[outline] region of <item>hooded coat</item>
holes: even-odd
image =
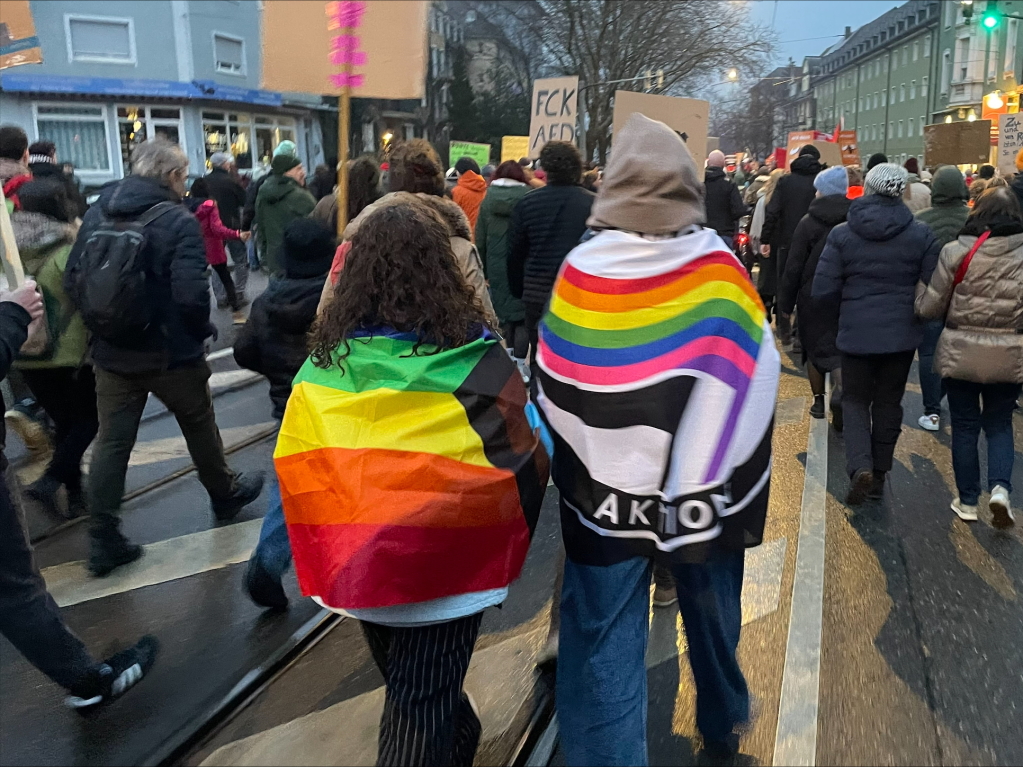
[[[1023,234],[1015,233],[1007,236],[990,236],[976,252],[961,283],[954,287],[955,274],[978,237],[965,234],[944,246],[937,266],[925,290],[920,291],[916,301],[916,310],[923,318],[946,321],[935,354],[934,370],[944,377],[983,383],[1023,383],[1023,238]]]
[[[209,321],[210,304],[206,254],[200,224],[183,204],[161,216],[146,228],[146,242],[142,255],[147,265],[147,291],[153,310],[153,321],[133,344],[117,345],[96,336],[91,337],[91,356],[96,367],[119,374],[152,373],[196,362],[204,357],[204,342],[215,330]],[[158,203],[167,201],[180,202],[179,196],[170,188],[156,179],[136,176],[129,176],[104,188],[97,204],[90,206],[68,260],[68,272],[77,261],[89,236],[103,225],[104,216],[115,219],[136,219]]]
[[[830,303],[841,302],[837,346],[842,353],[854,355],[886,354],[917,349],[923,337],[923,323],[915,317],[914,306],[917,285],[929,280],[937,262],[940,246],[934,234],[928,226],[916,220],[901,199],[872,194],[851,202],[846,223],[837,225],[828,236],[813,280],[812,295],[815,300]]]
[[[727,242],[735,235],[739,219],[747,213],[747,208],[735,183],[729,180],[722,168],[712,166],[706,168],[704,180],[705,192],[706,221],[708,227],[714,229]]]
[[[807,211],[816,194],[814,183],[815,176],[824,168],[813,154],[803,154],[790,163],[790,172],[780,178],[765,212],[765,216],[760,239],[763,244],[771,245],[773,249],[788,249],[796,227]]]
[[[914,214],[926,209],[932,205],[931,197],[933,192],[927,185],[922,182],[919,175],[914,173],[910,173],[908,179],[905,192],[903,196],[903,200],[912,213]]]
[[[962,174],[955,166],[945,166],[937,171],[932,179],[931,192],[931,206],[914,214],[918,220],[928,225],[934,232],[939,244],[943,246],[956,239],[966,222],[969,212],[967,204],[969,192]]]
[[[502,177],[494,181],[489,188],[480,208],[475,230],[475,240],[483,265],[484,276],[488,283],[494,308],[501,323],[523,322],[525,316],[523,302],[512,295],[508,281],[507,257],[508,253],[508,231],[512,213],[516,204],[531,190],[527,184]]]
[[[481,175],[469,170],[461,174],[452,192],[452,198],[464,212],[469,222],[470,230],[474,231],[482,202],[487,192],[487,185],[485,180]]]
[[[305,217],[311,214],[316,205],[316,201],[312,194],[290,177],[274,173],[262,185],[257,196],[254,222],[257,227],[257,235],[261,256],[267,271],[272,275],[280,274],[283,269],[281,262],[281,250],[285,227],[295,219]]]
[[[87,210],[88,206],[73,177],[65,173],[62,167],[53,162],[33,162],[29,164],[29,169],[34,179],[52,179],[64,186],[71,209],[73,217],[82,218]]]
[[[838,331],[839,303],[833,300],[815,300],[812,294],[814,276],[827,239],[833,228],[845,221],[852,201],[842,194],[820,196],[811,203],[807,214],[796,228],[779,288],[779,311],[790,315],[797,306],[799,311],[798,330],[803,350],[804,362],[808,359],[820,370],[833,370],[839,366],[840,358],[836,344]]]
[[[218,204],[212,199],[200,200],[198,205],[189,205],[201,226],[207,260],[209,264],[214,266],[227,263],[227,254],[224,244],[225,240],[236,240],[240,238],[239,231],[227,228],[221,219]]]
[[[63,277],[77,232],[77,227],[40,213],[16,211],[10,215],[15,238],[26,275],[33,276],[42,292],[51,342],[49,352],[38,358],[20,357],[14,364],[14,368],[25,369],[68,367],[77,369],[82,363],[87,351],[88,335],[80,314],[63,287]]]

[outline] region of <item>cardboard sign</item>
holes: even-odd
[[[682,136],[698,167],[703,167],[708,153],[708,130],[709,102],[702,100],[641,93],[630,91],[616,91],[613,115],[613,134],[618,132],[626,123],[630,115],[637,112],[651,119],[663,122]]]
[[[575,143],[578,96],[578,77],[560,77],[534,80],[531,108],[530,130],[528,140],[528,157],[534,159],[538,157],[542,148],[548,141],[557,140]]]
[[[989,162],[990,152],[990,120],[977,120],[973,122],[940,123],[924,127],[924,164],[931,167],[939,165],[979,165]]]
[[[838,143],[841,152],[842,164],[846,166],[860,167],[861,162],[858,146],[858,139],[856,130],[843,130],[839,132],[839,139]]]
[[[1003,114],[999,116],[997,160],[998,171],[1003,174],[1014,175],[1017,171],[1015,160],[1016,156],[1023,147],[1023,114]]]
[[[36,33],[30,7],[29,0],[4,0],[0,5],[0,69],[27,64],[42,63],[41,45]]]
[[[779,167],[787,169],[792,160],[796,158],[801,147],[807,144],[813,144],[822,150],[821,163],[826,162],[830,165],[837,164],[842,164],[840,150],[835,161],[835,153],[830,150],[821,149],[823,144],[831,144],[836,147],[830,140],[830,135],[817,131],[802,131],[788,133],[788,138],[785,163]],[[832,160],[824,160],[824,154],[825,150]]]
[[[415,0],[365,0],[356,32],[347,37],[358,75],[351,79],[351,96],[362,98],[403,99],[420,98],[424,96],[428,45],[427,24],[429,4]],[[262,5],[262,87],[269,90],[299,92],[321,95],[338,93],[339,51],[333,46],[339,30],[328,30],[327,4],[321,0],[266,0]]]
[[[529,136],[504,136],[502,139],[501,152],[501,163],[511,160],[516,161],[529,156]]]
[[[469,157],[476,161],[481,168],[490,163],[491,146],[487,144],[459,141],[451,141],[449,145],[449,167],[453,167],[461,157]]]

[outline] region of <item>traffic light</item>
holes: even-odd
[[[989,3],[988,7],[983,14],[981,18],[981,23],[984,28],[988,30],[994,30],[999,24],[1001,20],[1001,15],[999,12],[995,3]]]

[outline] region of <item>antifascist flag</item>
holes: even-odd
[[[278,439],[275,460],[297,575],[303,594],[320,598],[329,607],[358,609],[399,605],[503,587],[519,575],[537,519],[549,476],[549,458],[525,419],[526,391],[517,369],[500,345],[489,335],[458,348],[434,353],[427,345],[414,355],[415,336],[388,331],[350,339],[351,353],[337,366],[324,370],[307,361],[296,377]]]
[[[555,439],[554,479],[562,495],[563,534],[569,556],[585,564],[609,564],[637,554],[688,562],[704,557],[712,540],[740,548],[761,542],[770,484],[772,423],[780,363],[763,304],[742,266],[712,229],[654,242],[625,232],[605,231],[575,249],[568,256],[554,288],[549,310],[540,327],[538,401]]]

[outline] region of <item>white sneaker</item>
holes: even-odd
[[[940,415],[923,415],[918,419],[918,423],[921,428],[925,430],[935,432],[940,430]]]
[[[993,515],[993,519],[992,523],[995,528],[1004,529],[1013,526],[1015,519],[1010,503],[1008,490],[1002,486],[995,486],[992,491],[989,503],[989,507]]]
[[[961,503],[960,499],[957,497],[951,502],[951,508],[958,517],[964,521],[971,522],[977,521],[978,517],[978,509],[976,505],[969,505]]]

